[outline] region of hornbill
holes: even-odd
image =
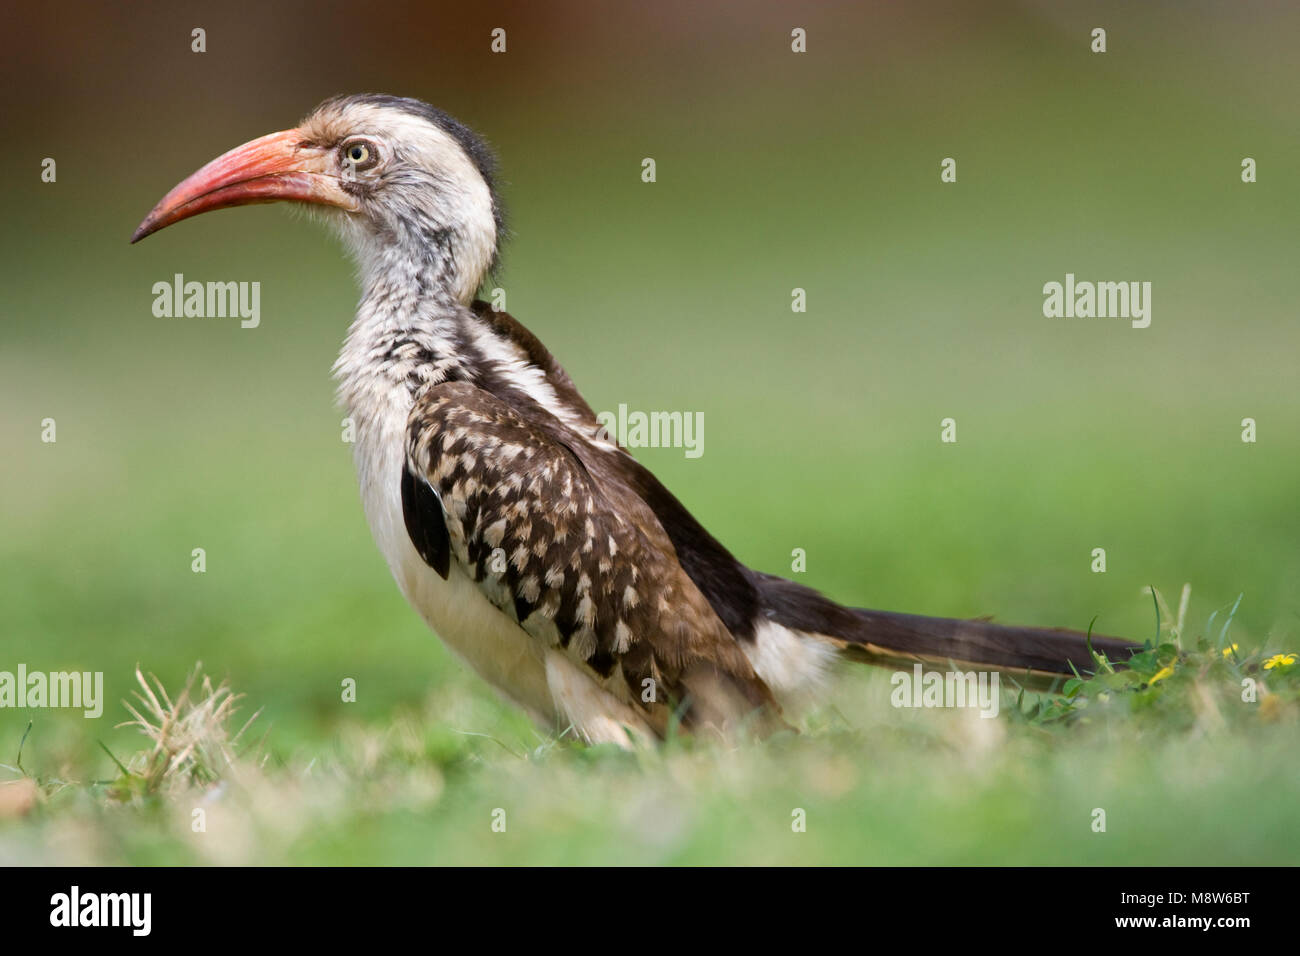
[[[384,95],[350,95],[328,99],[295,128],[260,137],[213,160],[173,188],[136,228],[132,243],[183,219],[215,209],[280,199],[309,204],[337,228],[360,265],[362,298],[334,369],[342,401],[355,425],[355,462],[369,527],[403,594],[436,633],[482,676],[546,727],[571,725],[586,741],[624,745],[706,727],[763,732],[783,726],[790,711],[815,699],[835,659],[845,655],[883,664],[919,661],[997,668],[1042,677],[1095,667],[1083,633],[843,607],[806,587],[744,566],[642,465],[605,432],[572,381],[539,340],[511,316],[474,298],[497,261],[504,226],[492,155],[481,139],[454,118],[418,100]],[[1125,659],[1136,644],[1094,635],[1091,647],[1113,659]]]

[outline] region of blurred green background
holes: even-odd
[[[653,4],[53,4],[8,9],[0,60],[9,148],[0,151],[0,448],[0,669],[103,670],[106,716],[92,723],[60,712],[0,711],[0,762],[9,762],[31,717],[27,764],[80,781],[112,774],[99,742],[129,754],[139,737],[114,726],[137,664],[175,686],[198,660],[264,710],[273,752],[291,760],[358,724],[375,727],[443,695],[475,701],[458,729],[527,741],[531,732],[433,638],[398,594],[364,524],[329,371],[357,300],[352,268],[333,239],[283,208],[253,207],[186,222],[132,248],[126,238],[158,198],[188,173],[233,145],[292,124],[331,93],[373,91],[426,98],[482,132],[500,155],[511,232],[501,279],[510,311],[547,342],[595,407],[703,411],[706,453],[694,461],[672,448],[637,453],[725,544],[755,568],[788,573],[794,547],[807,550],[805,582],[854,605],[1077,627],[1142,638],[1155,631],[1147,584],[1171,594],[1190,581],[1195,622],[1244,595],[1232,631],[1243,646],[1295,646],[1300,548],[1295,230],[1299,211],[1296,43],[1300,9],[1288,4],[687,3]],[[1042,285],[1070,272],[1082,279],[1151,281],[1154,320],[1142,331],[1119,319],[1044,319]],[[261,328],[243,331],[236,320],[154,318],[151,286],[180,272],[188,279],[261,282]],[[992,799],[909,827],[926,861],[1012,859],[985,845],[944,856],[942,830],[1011,811]],[[355,835],[379,859],[473,859],[473,840],[438,857],[426,817],[389,837]],[[676,859],[725,861],[716,829]],[[1090,53],[1090,29],[1108,29],[1108,53]],[[939,443],[942,418],[957,419],[958,444]],[[940,184],[942,158],[957,159],[958,183]],[[339,703],[342,678],[358,680],[358,702]],[[1188,810],[1201,826],[1217,818],[1212,801]],[[790,52],[791,28],[806,28],[808,53]],[[493,27],[507,29],[507,53],[488,51]],[[1257,419],[1259,443],[1241,442],[1242,418]],[[793,287],[807,289],[807,314],[790,312]],[[1107,549],[1108,573],[1090,573],[1094,547]],[[1240,162],[1257,159],[1259,182],[1242,184]],[[207,30],[207,53],[190,52],[192,28]],[[657,160],[657,183],[640,182],[642,158]],[[57,160],[57,183],[40,181],[42,158]],[[190,572],[194,547],[207,550],[207,573]],[[40,442],[45,417],[57,420],[57,444]]]

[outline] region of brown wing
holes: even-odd
[[[764,611],[757,584],[741,563],[695,519],[688,510],[642,465],[624,451],[599,455],[593,473],[616,472],[617,480],[648,505],[660,527],[667,533],[681,566],[734,637],[743,641],[753,641],[755,625]],[[572,419],[581,420],[587,436],[604,432],[595,415],[569,376],[537,337],[512,316],[478,300],[472,305],[478,319],[522,352],[531,365],[541,370],[562,404],[571,412]]]
[[[468,383],[454,382],[431,387],[413,409],[409,424],[406,484],[403,498],[415,495],[422,484],[436,496],[445,525],[446,548],[500,610],[514,617],[529,634],[548,645],[561,647],[601,678],[622,677],[630,689],[629,700],[648,711],[660,711],[656,725],[663,726],[663,706],[686,702],[685,722],[729,721],[738,709],[775,708],[771,695],[711,606],[683,570],[667,535],[646,503],[612,474],[595,479],[583,457],[599,464],[583,439],[542,411],[515,407]],[[407,528],[417,546],[442,540],[428,511],[407,505]],[[654,681],[654,704],[643,702],[644,681]],[[434,568],[439,555],[421,550]]]

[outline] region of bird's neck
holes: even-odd
[[[405,430],[408,415],[424,391],[446,382],[468,382],[526,413],[543,412],[582,435],[595,436],[597,420],[564,372],[530,333],[508,316],[491,313],[460,300],[447,289],[402,269],[380,277],[364,276],[362,299],[334,369],[339,385],[339,397],[361,433],[374,437]]]
[[[376,404],[409,406],[419,392],[431,385],[474,377],[473,355],[467,347],[477,318],[441,273],[438,264],[398,262],[390,262],[386,269],[363,268],[363,290],[358,309],[334,368],[342,401],[351,414],[368,414]]]

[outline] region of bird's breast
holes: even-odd
[[[365,407],[351,409],[356,428],[355,461],[365,515],[375,541],[405,598],[442,640],[485,679],[544,725],[554,722],[554,709],[546,678],[542,649],[517,623],[490,602],[455,558],[444,581],[419,555],[406,530],[401,495],[401,475],[406,466],[406,427],[412,401],[403,395],[392,394]]]

